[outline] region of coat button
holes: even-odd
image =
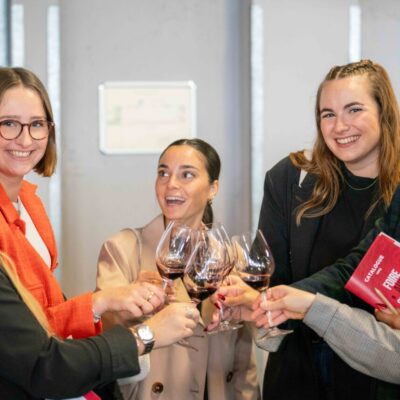
[[[226,380],[227,383],[231,382],[233,377],[233,372],[229,372],[227,375]]]
[[[164,388],[162,383],[160,382],[155,382],[152,386],[152,392],[155,393],[162,393]]]

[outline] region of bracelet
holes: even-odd
[[[101,315],[95,312],[96,311],[92,308],[93,315],[94,321],[95,324],[99,323],[101,320]]]

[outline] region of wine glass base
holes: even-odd
[[[226,324],[222,323],[219,325],[214,329],[210,331],[205,332],[210,335],[216,334],[222,332],[232,331],[235,330],[239,329],[244,325],[237,323],[230,323]]]
[[[294,331],[292,330],[284,330],[274,327],[275,328],[270,328],[266,333],[258,338],[256,339],[259,340],[266,339],[270,338],[279,337],[285,336],[292,333]]]

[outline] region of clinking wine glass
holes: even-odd
[[[164,291],[170,283],[175,279],[183,277],[185,267],[190,256],[193,250],[196,239],[196,231],[187,226],[182,224],[177,221],[171,221],[161,237],[156,250],[156,264],[159,272],[163,280]]]
[[[224,331],[235,330],[242,327],[243,325],[237,322],[233,322],[233,308],[225,306],[221,302],[219,305],[219,322],[217,326],[213,329],[206,332],[209,334],[213,334]],[[223,224],[217,221],[214,225],[219,231],[222,239],[225,244],[227,251],[227,256],[226,263],[224,271],[223,283],[230,284],[229,275],[235,265],[236,259],[233,247],[230,239]]]
[[[270,279],[275,269],[275,263],[270,249],[264,236],[260,230],[257,230],[253,236],[250,232],[232,237],[232,244],[234,248],[236,256],[236,270],[242,280],[254,289],[260,292],[263,299],[265,299],[266,289],[269,287]],[[267,329],[266,334],[258,339],[273,337],[283,336],[293,332],[292,330],[284,330],[272,325],[271,311],[267,311],[267,316],[271,327]]]
[[[219,231],[216,227],[211,229],[199,231],[198,239],[195,248],[188,261],[184,272],[183,282],[192,302],[198,304],[213,294],[218,288],[224,277],[228,255],[227,249]]]

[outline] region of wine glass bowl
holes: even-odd
[[[193,249],[196,238],[196,232],[191,228],[176,221],[171,221],[161,237],[156,250],[156,262],[157,268],[164,282],[163,287],[166,288],[166,286],[174,280],[183,277],[185,267]]]
[[[243,234],[232,237],[232,243],[236,259],[236,270],[241,279],[252,288],[260,292],[263,298],[265,298],[265,291],[269,286],[271,277],[275,269],[275,264],[273,256],[268,244],[264,236],[260,230],[257,230],[254,235],[248,232]],[[275,326],[269,328],[266,333],[262,338],[281,336],[291,333],[293,331],[280,329]],[[267,315],[271,326],[271,313],[267,311]]]
[[[228,255],[225,244],[221,239],[218,229],[213,228],[199,231],[197,242],[193,251],[187,263],[183,279],[184,285],[192,301],[197,304],[209,297],[217,290],[223,279]]]

